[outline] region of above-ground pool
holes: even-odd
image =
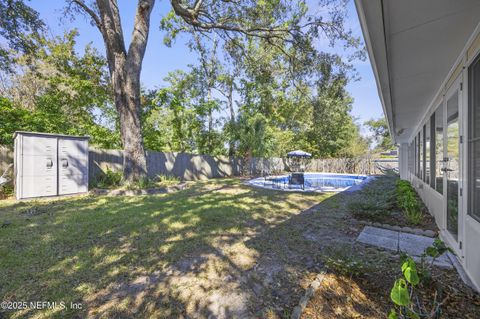
[[[257,178],[250,180],[246,183],[252,186],[270,189],[290,191],[305,191],[312,192],[319,191],[317,192],[333,191],[337,192],[346,190],[353,186],[362,184],[368,177],[364,175],[342,174],[326,173],[304,172],[304,184],[294,184],[290,183],[291,175],[270,176]]]

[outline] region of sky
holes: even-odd
[[[144,59],[141,77],[142,85],[147,88],[152,89],[160,87],[165,84],[163,80],[169,72],[178,69],[186,70],[189,64],[195,64],[198,60],[196,54],[191,52],[185,44],[187,39],[180,36],[170,48],[163,44],[164,33],[159,28],[161,19],[170,9],[170,1],[157,1],[151,16],[151,27],[149,35],[149,40]],[[64,15],[64,8],[66,1],[58,1],[32,0],[28,3],[40,13],[41,18],[45,21],[53,35],[61,35],[74,28],[78,29],[77,49],[81,52],[86,45],[91,42],[100,52],[105,53],[103,41],[99,32],[94,26],[90,25],[89,20],[85,17],[80,16],[72,21]],[[360,76],[360,80],[349,83],[347,88],[354,100],[352,114],[361,123],[372,118],[379,118],[383,116],[382,108],[378,96],[375,82],[370,63],[367,58],[367,61],[358,61],[353,64]],[[134,19],[136,0],[118,0],[125,40],[128,45]],[[348,25],[356,36],[361,36],[361,29],[353,1],[351,0],[348,6]]]

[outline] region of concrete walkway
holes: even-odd
[[[397,252],[404,252],[411,256],[416,260],[419,260],[425,249],[433,244],[434,238],[396,231],[390,230],[369,226],[365,226],[365,227],[358,237],[357,241],[365,244],[379,247]],[[452,255],[450,258],[451,253],[447,253],[436,259],[434,264],[440,267],[449,268],[453,268],[453,264],[451,258],[456,258]]]

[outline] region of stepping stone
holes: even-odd
[[[426,248],[432,245],[435,239],[429,237],[400,232],[399,239],[399,250],[408,254],[412,256],[421,256]]]
[[[403,252],[413,257],[415,261],[420,261],[420,257],[424,252],[425,249],[433,244],[434,240],[433,238],[414,234],[401,232],[369,226],[365,226],[359,236],[357,237],[356,241],[366,244],[391,250],[397,252]],[[434,264],[440,267],[452,269],[453,267],[452,262],[446,253],[435,260]],[[430,257],[426,259],[431,261]]]
[[[399,233],[394,231],[378,228],[376,227],[366,226],[360,234],[357,239],[357,241],[366,244],[384,248],[389,250],[398,251],[398,239]]]
[[[369,226],[365,226],[362,232],[376,236],[394,239],[398,240],[399,233],[400,232],[387,229]]]

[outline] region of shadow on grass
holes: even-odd
[[[187,190],[172,194],[140,197],[95,197],[73,198],[49,202],[32,202],[18,203],[0,208],[0,219],[6,218],[12,221],[11,226],[0,229],[0,293],[5,300],[74,302],[83,304],[83,310],[65,309],[42,310],[42,317],[63,317],[67,316],[92,317],[211,317],[215,318],[267,316],[277,314],[286,317],[303,292],[302,281],[310,273],[314,273],[322,267],[322,250],[333,245],[353,243],[357,232],[346,220],[345,194],[334,195],[281,192],[247,187],[234,178],[195,183]],[[29,317],[38,312],[30,309],[8,314],[17,317]]]

